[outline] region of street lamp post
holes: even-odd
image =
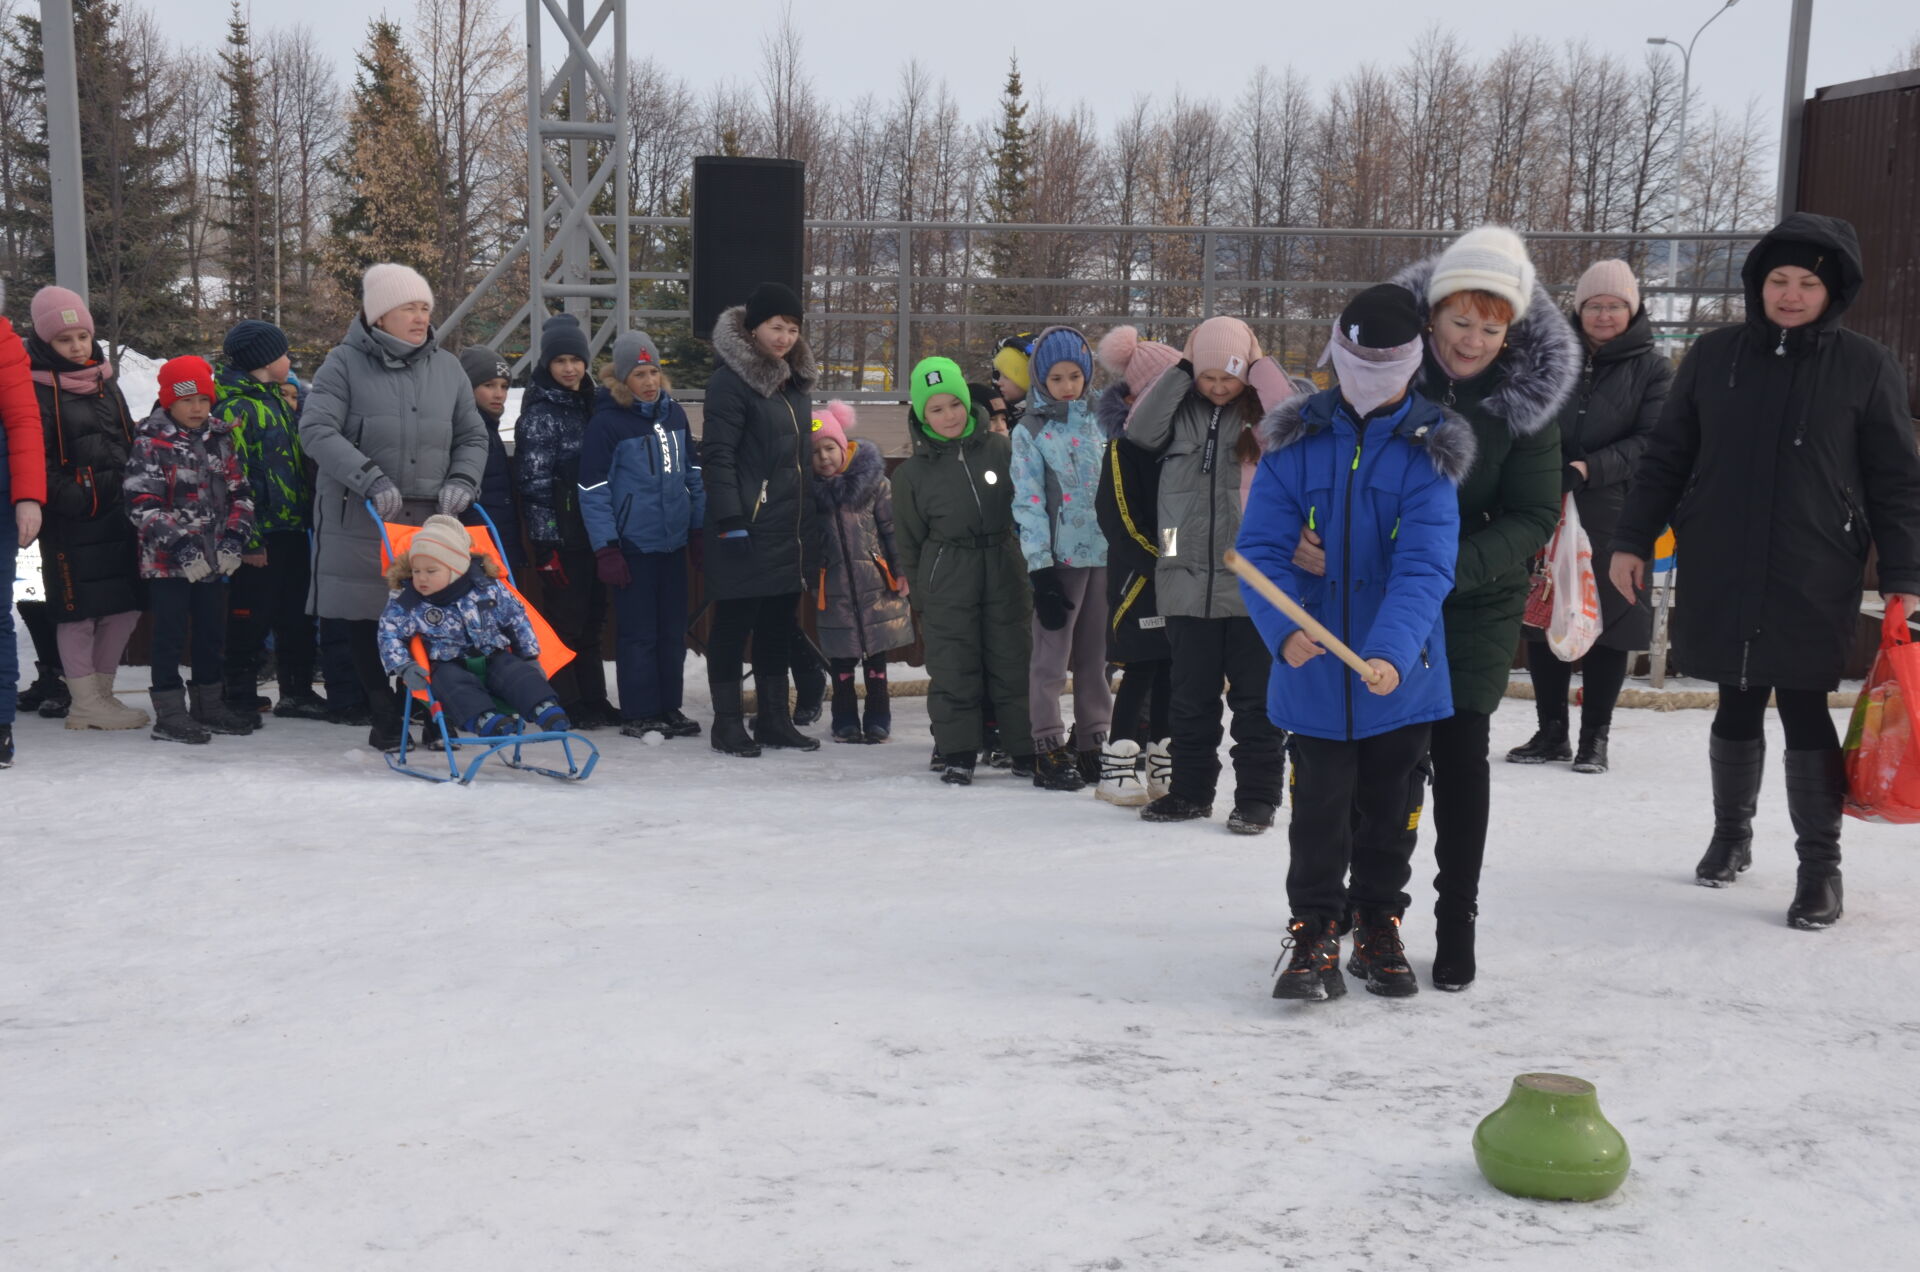
[[[1677,234],[1680,227],[1681,189],[1688,138],[1687,127],[1687,112],[1690,93],[1690,62],[1694,45],[1706,28],[1736,4],[1739,0],[1726,0],[1696,31],[1686,45],[1661,37],[1652,37],[1647,40],[1648,45],[1666,45],[1679,49],[1683,60],[1683,82],[1679,121],[1679,134],[1676,149],[1673,203],[1673,232]],[[1676,237],[1669,240],[1669,286],[1679,288],[1679,242]]]

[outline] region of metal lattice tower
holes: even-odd
[[[589,20],[583,0],[557,0],[527,0],[528,179],[527,230],[444,322],[450,330],[524,258],[529,272],[528,300],[484,343],[496,349],[525,324],[529,349],[514,370],[537,359],[540,325],[556,303],[580,319],[595,354],[628,325],[630,304],[629,203],[626,0],[602,0]],[[550,78],[545,75],[541,57],[548,17],[558,29],[567,57]],[[595,58],[594,46],[610,24],[611,50],[608,59]],[[611,243],[601,227],[612,229]]]

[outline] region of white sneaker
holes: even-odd
[[[1098,800],[1124,807],[1138,807],[1148,802],[1148,796],[1140,776],[1140,748],[1138,743],[1130,740],[1116,740],[1103,744],[1100,754],[1100,778],[1096,792]]]
[[[1145,749],[1146,771],[1146,792],[1149,800],[1157,800],[1171,793],[1171,781],[1172,767],[1169,738],[1153,742]]]

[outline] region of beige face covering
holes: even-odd
[[[1363,416],[1401,396],[1420,366],[1423,351],[1422,340],[1418,337],[1399,347],[1381,349],[1360,346],[1336,324],[1320,362],[1324,367],[1330,360],[1337,372],[1341,396]]]

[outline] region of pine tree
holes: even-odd
[[[1031,207],[1030,190],[1032,159],[1023,84],[1016,57],[1012,58],[1000,101],[1001,117],[995,131],[992,181],[987,197],[988,220],[998,223],[1019,223],[1029,220]],[[985,246],[987,270],[993,278],[1022,277],[1029,257],[1022,235],[1014,233],[991,234]],[[992,312],[1016,312],[1026,291],[1016,287],[986,287],[978,290],[979,303]]]
[[[439,184],[432,141],[425,126],[418,75],[404,48],[399,27],[383,18],[370,23],[368,43],[359,55],[345,144],[329,165],[347,196],[332,217],[324,256],[327,267],[346,295],[358,297],[362,274],[369,265],[387,260],[407,264],[430,278],[437,273],[436,197]]]
[[[215,228],[223,232],[228,314],[233,320],[269,316],[273,295],[272,207],[265,180],[266,159],[261,142],[260,73],[252,50],[249,27],[238,0],[233,0],[227,43],[220,53],[220,79],[228,94],[228,111],[219,131],[227,165],[223,181],[224,215],[214,221]]]
[[[11,99],[32,107],[0,120],[13,168],[9,175],[9,197],[0,207],[0,239],[4,244],[4,256],[0,256],[0,269],[18,300],[52,280],[48,154],[43,106],[45,98],[42,24],[38,18],[19,13],[5,34],[4,64],[0,71],[7,79]]]

